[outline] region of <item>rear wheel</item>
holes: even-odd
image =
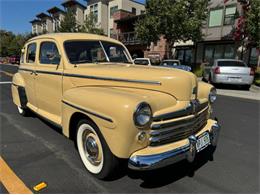
[[[242,87],[244,88],[242,89],[249,90],[250,90],[251,86],[252,85],[246,85]]]
[[[17,106],[18,113],[23,116],[28,116],[29,114],[29,110],[26,108],[22,108],[21,106]]]
[[[100,179],[105,179],[112,175],[114,171],[118,166],[118,159],[112,153],[106,143],[104,139],[97,126],[91,121],[85,120],[87,119],[83,119],[78,122],[76,140],[79,153],[83,163],[88,171],[96,177]]]

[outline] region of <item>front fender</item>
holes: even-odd
[[[198,82],[198,99],[208,99],[208,98],[210,91],[214,86],[210,84],[203,82],[199,81],[201,82]]]
[[[94,121],[99,128],[111,151],[116,156],[122,158],[128,158],[134,152],[147,146],[148,144],[148,140],[144,142],[138,142],[137,137],[140,130],[134,125],[133,116],[136,107],[139,103],[144,101],[150,104],[153,110],[160,109],[167,106],[171,100],[176,101],[170,95],[161,93],[156,91],[117,88],[109,87],[80,87],[71,89],[65,92],[63,98],[63,130],[65,135],[69,136],[69,122],[72,115],[76,112],[80,112],[86,115]]]

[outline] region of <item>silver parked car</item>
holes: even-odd
[[[254,70],[246,65],[243,61],[231,59],[216,59],[213,64],[206,65],[204,68],[203,75],[203,80],[207,81],[213,84],[231,84],[244,86],[245,88],[249,89],[253,81],[254,77]]]

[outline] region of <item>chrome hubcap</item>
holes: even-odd
[[[90,132],[89,132],[83,136],[83,139],[84,151],[87,158],[91,164],[96,165],[100,164],[101,160],[101,156],[99,150],[99,146],[95,138],[96,136],[96,135]]]

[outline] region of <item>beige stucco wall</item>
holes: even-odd
[[[52,33],[53,31],[53,24],[51,19],[47,18],[46,21],[47,27],[47,31],[48,33]]]
[[[145,10],[145,6],[139,3],[134,2],[129,0],[113,0],[109,2],[108,11],[108,36],[110,36],[110,29],[112,29],[114,25],[114,21],[113,18],[110,18],[110,8],[116,6],[118,6],[118,9],[126,10],[127,11],[132,12],[132,8],[136,8],[136,14],[139,15],[140,15],[142,10]]]
[[[98,3],[98,20],[96,26],[99,28],[103,29],[105,34],[107,34],[108,24],[108,18],[107,20],[108,14],[108,6],[106,4],[102,4],[102,2],[98,2],[97,5]],[[90,13],[90,6],[92,5],[88,5],[86,10],[85,11],[85,17],[87,17]],[[91,4],[94,5],[96,4]]]
[[[77,24],[82,25],[83,25],[84,21],[84,9],[83,9],[78,5],[77,4],[75,8],[76,10],[76,18]]]

